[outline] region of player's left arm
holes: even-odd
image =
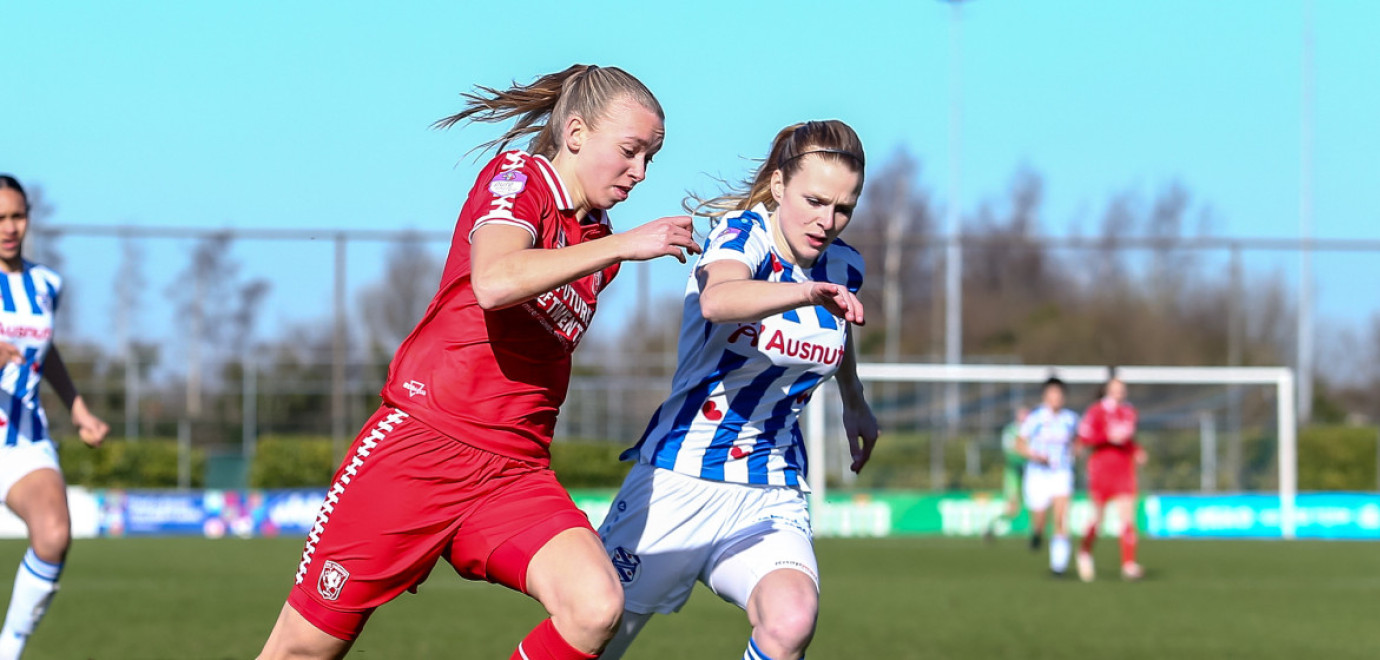
[[[84,443],[94,448],[101,444],[109,430],[108,424],[90,412],[75,386],[56,346],[52,346],[45,357],[43,366],[44,378],[51,384],[59,398],[71,411],[72,421]]]
[[[869,459],[879,435],[879,429],[875,416],[866,400],[863,386],[857,375],[857,362],[851,328],[847,328],[845,350],[836,377],[843,405],[843,422],[853,460],[851,467],[853,472],[859,473]]]

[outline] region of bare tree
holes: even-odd
[[[386,357],[391,355],[421,319],[437,290],[441,272],[441,262],[427,247],[426,241],[421,236],[408,236],[390,246],[386,258],[385,271],[381,280],[365,288],[359,295],[358,302],[360,318],[366,332],[371,354]]]

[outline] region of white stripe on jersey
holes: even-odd
[[[1020,430],[1020,435],[1026,438],[1031,452],[1048,457],[1049,465],[1031,461],[1027,463],[1027,470],[1072,470],[1074,463],[1073,451],[1078,425],[1078,415],[1066,408],[1055,412],[1044,405],[1028,415]]]
[[[47,421],[38,396],[43,364],[52,345],[53,319],[61,293],[62,279],[50,268],[24,261],[21,273],[0,273],[0,340],[14,345],[23,357],[22,363],[7,363],[0,372],[0,444],[11,446],[48,440]]]
[[[655,413],[640,441],[622,456],[695,477],[737,483],[804,487],[808,466],[797,416],[818,385],[837,371],[845,349],[847,322],[821,307],[802,307],[752,323],[713,324],[705,320],[699,306],[699,281],[692,273],[687,286],[678,348],[679,359],[670,397]],[[765,208],[761,204],[749,212],[729,215],[711,231],[697,267],[728,258],[746,264],[757,280],[776,282],[826,281],[844,285],[855,292],[863,285],[864,265],[857,251],[836,240],[808,271],[792,265],[775,251]]]

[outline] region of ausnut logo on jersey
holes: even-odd
[[[757,324],[743,324],[729,336],[728,344],[743,344],[757,349],[777,365],[820,365],[835,366],[840,362],[844,351],[845,331],[842,326],[835,328],[812,327],[777,316]]]

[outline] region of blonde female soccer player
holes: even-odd
[[[439,289],[421,321],[399,348],[391,364],[381,407],[363,428],[341,466],[304,549],[295,583],[261,656],[267,658],[328,658],[344,656],[374,609],[422,583],[438,561],[445,558],[463,577],[497,583],[535,598],[551,614],[519,642],[511,657],[520,660],[578,660],[596,657],[615,630],[623,605],[618,580],[586,516],[577,509],[548,466],[557,413],[568,389],[572,354],[587,330],[600,294],[623,262],[698,252],[688,216],[664,218],[615,234],[606,214],[646,178],[648,164],[663,144],[662,108],[644,84],[620,69],[578,65],[506,91],[483,88],[469,96],[468,109],[441,122],[518,120],[498,142],[500,152],[480,173],[460,213]],[[510,140],[533,134],[530,152],[502,149]]]
[[[743,657],[754,660],[793,660],[802,656],[814,633],[818,604],[818,579],[805,493],[807,459],[796,417],[821,382],[836,374],[844,404],[844,421],[857,472],[867,461],[879,431],[856,375],[849,325],[864,322],[864,310],[856,295],[865,274],[860,254],[837,238],[848,226],[862,189],[865,160],[862,145],[852,129],[840,121],[814,121],[781,130],[747,191],[708,203],[727,212],[713,230],[686,288],[678,362],[670,398],[655,412],[641,440],[623,456],[638,462],[627,478],[600,533],[625,589],[626,611],[619,631],[602,658],[620,658],[653,613],[674,613],[686,602],[697,579],[746,612],[753,629]]]

